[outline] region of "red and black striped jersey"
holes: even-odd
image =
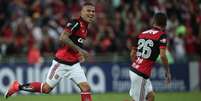
[[[64,30],[66,32],[72,33],[71,34],[69,37],[76,45],[82,48],[83,48],[83,43],[87,36],[87,29],[88,23],[86,22],[80,17],[81,18],[70,20],[69,23],[68,21],[66,26]],[[79,58],[80,56],[78,52],[73,50],[72,48],[67,45],[62,45],[62,47],[60,47],[57,51],[55,55],[56,58],[62,61],[69,62],[70,62],[74,63],[79,61]]]
[[[138,34],[135,39],[133,44],[137,49],[136,56],[136,60],[133,62],[132,67],[133,68],[149,77],[150,76],[152,67],[160,53],[160,48],[166,48],[167,44],[167,36],[165,32],[155,27],[154,27],[150,29],[142,32],[143,33]]]

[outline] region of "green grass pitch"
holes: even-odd
[[[50,94],[52,95],[22,95],[14,96],[8,99],[4,99],[2,95],[0,97],[0,101],[80,101],[80,95],[78,94],[70,94],[60,95],[56,95]],[[192,92],[190,93],[186,92],[182,92],[180,93],[156,93],[156,96],[155,101],[201,101],[201,92]],[[104,93],[102,94],[93,94],[93,101],[131,101],[131,99],[128,95],[127,93]]]

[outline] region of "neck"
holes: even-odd
[[[85,21],[81,15],[80,18],[80,19],[87,24],[90,23],[86,21],[86,19]]]

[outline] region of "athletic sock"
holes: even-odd
[[[92,101],[91,93],[87,91],[88,92],[81,92],[81,101]]]
[[[41,93],[42,89],[41,91],[42,87],[41,88],[42,84],[41,82],[31,82],[33,83],[24,84],[19,86],[19,89],[22,90],[30,92],[37,92]]]

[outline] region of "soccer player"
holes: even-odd
[[[68,22],[63,32],[60,36],[60,40],[63,45],[63,46],[58,49],[55,55],[55,57],[49,70],[46,80],[47,81],[43,83],[39,82],[33,82],[26,84],[22,84],[21,86],[18,81],[14,81],[10,86],[6,93],[5,92],[5,97],[7,98],[11,96],[15,93],[22,90],[22,91],[35,92],[49,94],[53,88],[59,83],[61,79],[65,77],[70,79],[75,83],[77,84],[81,91],[81,101],[92,101],[91,95],[90,92],[90,87],[88,83],[84,72],[80,65],[80,62],[82,62],[86,59],[88,55],[87,51],[83,49],[83,43],[87,35],[87,25],[95,20],[95,7],[92,3],[86,2],[82,7],[80,17],[76,19],[72,19],[72,20]]]
[[[156,13],[153,18],[153,23],[152,28],[149,29],[137,35],[134,41],[132,49],[130,54],[132,62],[133,62],[129,72],[129,74],[131,81],[131,86],[130,91],[129,93],[133,100],[136,101],[146,101],[144,100],[150,101],[154,101],[154,92],[149,77],[150,77],[152,68],[159,54],[163,64],[164,64],[165,74],[166,83],[170,83],[171,77],[170,70],[168,64],[168,60],[165,53],[166,53],[167,41],[167,36],[164,30],[165,30],[167,17],[166,16],[164,13]]]

